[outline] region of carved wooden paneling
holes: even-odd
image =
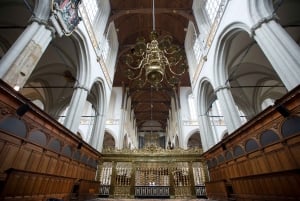
[[[2,149],[0,157],[0,170],[3,171],[7,169],[12,167],[14,163],[16,157],[19,149],[18,145],[10,144],[11,143],[6,143],[4,148]]]
[[[39,166],[40,168],[40,172],[45,173],[47,172],[47,169],[49,165],[50,160],[50,156],[48,156],[45,152],[42,157],[41,162]]]
[[[11,88],[0,80],[0,179],[1,184],[0,195],[0,201],[3,198],[21,200],[45,200],[45,196],[54,197],[70,196],[75,180],[85,179],[94,182],[96,171],[97,159],[98,161],[101,153],[98,152],[45,113]],[[16,110],[25,103],[31,107],[21,118],[16,115]],[[81,149],[77,149],[78,143],[82,143]],[[13,167],[14,172],[6,172]],[[97,192],[92,192],[89,196],[93,196]],[[78,158],[73,157],[76,151]],[[79,157],[84,156],[84,158]]]
[[[218,181],[214,182],[208,182],[206,183],[206,187],[207,197],[212,198],[210,199],[215,199],[217,198],[221,200],[226,200],[227,196],[228,198],[227,193],[225,183],[224,181]]]
[[[216,199],[232,199],[229,197],[234,197],[234,199],[246,201],[247,200],[296,200],[300,197],[298,189],[300,188],[300,180],[299,176],[300,162],[300,94],[299,92],[300,86],[276,102],[274,106],[270,107],[247,123],[206,152],[204,156],[207,160],[210,176],[210,181],[206,185],[208,197]],[[276,109],[279,105],[288,109],[290,115],[287,117],[282,116]],[[224,160],[220,157],[224,155]],[[221,187],[224,183],[225,188]],[[229,154],[232,153],[232,158]]]
[[[29,163],[31,155],[32,155],[32,151],[29,149],[21,149],[21,146],[17,155],[14,161],[14,165],[11,167],[18,169],[26,169],[28,163]]]
[[[47,174],[39,174],[31,172],[15,170],[10,169],[8,173],[8,177],[6,181],[6,185],[5,185],[1,195],[1,199],[9,199],[10,197],[16,200],[22,200],[26,197],[33,195],[39,195],[45,198],[52,195],[58,195],[58,198],[62,198],[66,196],[70,193],[73,186],[74,180],[73,178],[62,177],[54,176]]]
[[[232,179],[232,186],[234,190],[235,198],[239,200],[245,200],[256,199],[260,200],[263,195],[265,200],[297,200],[300,196],[299,188],[300,174],[295,173],[291,172],[282,172],[277,174],[271,174],[263,175]]]

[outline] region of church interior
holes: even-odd
[[[275,201],[300,201],[300,0],[41,0],[0,0],[0,201],[45,201],[150,200]]]

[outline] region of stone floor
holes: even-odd
[[[108,198],[96,198],[98,199],[88,200],[91,201],[105,201],[103,200],[108,201],[135,201],[139,200],[150,201],[209,201],[210,200],[205,199],[192,199],[188,198],[184,199],[147,199],[149,198],[145,199],[138,198],[134,199],[130,199],[114,198],[116,199]],[[213,201],[211,199],[210,201]]]

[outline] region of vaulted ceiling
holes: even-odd
[[[113,82],[113,86],[123,86],[129,88],[129,94],[132,99],[132,108],[135,114],[138,130],[147,132],[151,130],[158,131],[165,131],[166,126],[169,115],[171,101],[171,97],[175,97],[174,92],[178,93],[178,86],[190,86],[190,79],[187,71],[181,76],[179,85],[174,88],[169,85],[164,81],[161,88],[157,90],[146,85],[142,88],[138,88],[135,83],[127,78],[126,73],[127,66],[122,58],[128,53],[133,50],[137,37],[144,37],[146,42],[150,42],[149,36],[153,28],[153,0],[110,0],[111,8],[111,14],[109,18],[109,22],[113,21],[117,30],[119,45],[119,50],[116,69],[116,73]],[[177,45],[184,50],[184,41],[189,20],[194,21],[192,10],[192,0],[155,0],[155,29],[158,34],[158,39],[168,35],[173,36],[173,44]]]

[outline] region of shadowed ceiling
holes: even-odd
[[[181,76],[179,85],[175,87],[171,87],[164,81],[161,88],[157,90],[148,84],[142,88],[138,88],[135,83],[127,78],[125,74],[127,67],[123,59],[124,55],[133,50],[137,37],[144,37],[146,42],[150,42],[149,35],[153,29],[152,0],[110,0],[111,8],[111,14],[109,18],[109,22],[113,21],[117,30],[119,45],[119,49],[115,77],[114,76],[113,86],[123,86],[129,89],[129,94],[132,99],[132,108],[134,111],[137,123],[138,131],[142,131],[146,132],[151,130],[156,131],[165,131],[171,103],[171,97],[175,97],[174,92],[178,93],[178,86],[190,86],[190,82],[189,75],[187,71]],[[192,0],[155,0],[155,29],[158,34],[158,39],[168,35],[173,36],[173,44],[177,45],[184,49],[184,41],[189,20],[194,21],[192,10]]]

